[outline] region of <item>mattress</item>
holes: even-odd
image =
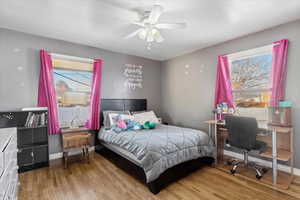
[[[206,133],[199,130],[173,126],[170,126],[158,124],[156,128],[151,130],[124,131],[119,133],[117,133],[112,130],[101,129],[98,135],[99,140],[108,148],[136,164],[144,169],[148,183],[159,177],[162,173],[168,169],[181,163],[202,157],[212,157],[215,149],[212,140]]]
[[[138,166],[142,167],[141,161],[136,158],[136,156],[128,151],[125,150],[115,145],[106,143],[103,140],[101,144],[112,151],[116,153],[124,158],[125,158]]]

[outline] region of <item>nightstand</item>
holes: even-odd
[[[69,152],[80,149],[82,150],[83,160],[87,160],[89,163],[89,151],[88,149],[91,145],[91,134],[88,129],[83,128],[79,128],[77,129],[68,129],[62,130],[62,140],[63,156],[65,168],[69,167],[68,166],[68,158]]]

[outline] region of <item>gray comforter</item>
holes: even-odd
[[[106,143],[115,145],[133,154],[140,161],[141,165],[145,172],[148,183],[156,179],[166,170],[180,163],[201,157],[208,156],[213,156],[214,148],[213,143],[206,133],[198,130],[173,126],[161,125],[157,125],[156,129],[148,130],[128,131],[117,133],[111,130],[106,130],[102,129],[99,134],[98,138]]]

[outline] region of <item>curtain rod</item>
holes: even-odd
[[[88,63],[92,63],[90,64],[94,63],[94,60],[89,58],[85,58],[73,56],[66,55],[54,53],[50,53],[50,54],[53,58],[62,59],[73,61],[83,62]]]
[[[246,50],[244,50],[237,52],[232,53],[223,55],[223,57],[227,56],[228,57],[234,56],[236,54],[241,54],[248,51],[254,51],[260,49],[262,49],[270,47],[270,48],[276,46],[280,45],[278,43],[274,43],[272,44],[263,46],[250,49]]]

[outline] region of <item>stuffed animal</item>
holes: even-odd
[[[144,128],[142,129],[155,129],[156,125],[156,123],[150,121],[146,121],[142,127]]]

